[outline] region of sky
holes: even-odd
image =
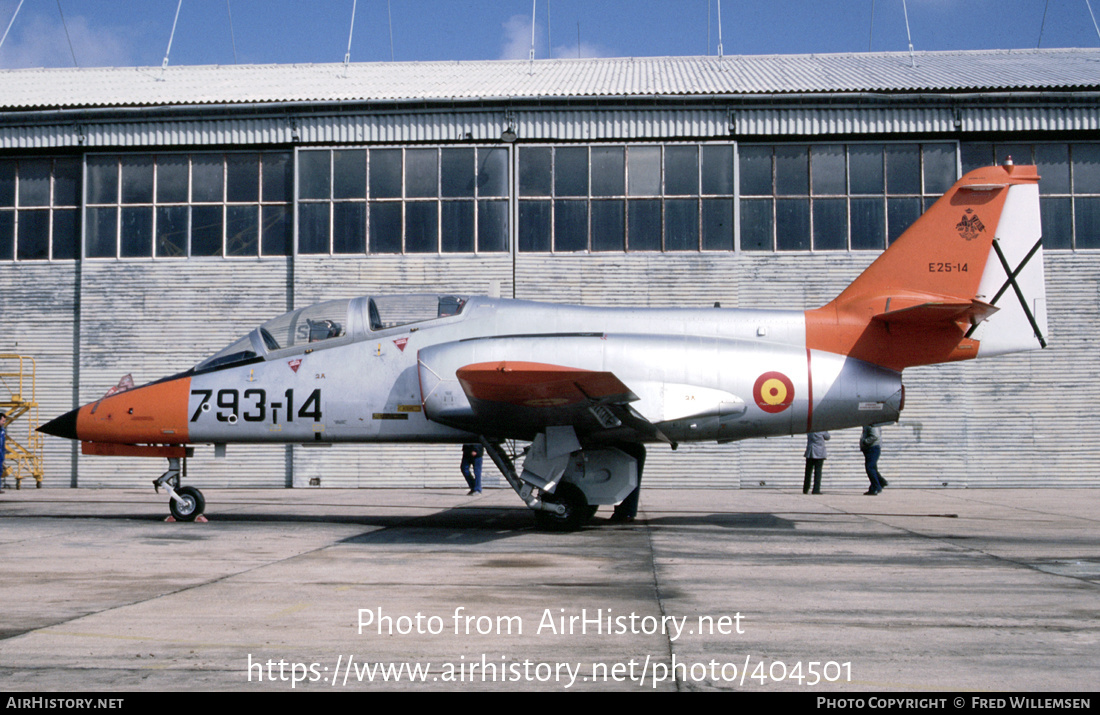
[[[0,68],[123,66],[161,66],[171,38],[170,65],[253,64],[343,62],[351,29],[350,59],[355,62],[527,59],[531,48],[532,0],[181,0],[88,0],[25,0],[16,15],[19,0],[0,0],[0,32],[11,27],[0,49]],[[725,55],[796,54],[908,50],[905,10],[914,51],[1075,47],[1100,47],[1100,36],[1091,13],[1100,12],[1100,0],[905,0],[835,0],[726,0],[721,3],[722,50]],[[717,55],[719,43],[718,0],[535,0],[535,58]],[[178,4],[180,9],[174,36],[172,30]]]

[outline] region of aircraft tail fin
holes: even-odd
[[[1046,303],[1042,256],[1038,184],[1036,167],[1007,165],[974,170],[963,177],[832,302],[820,309],[807,311],[807,346],[844,354],[895,369],[1042,348],[1047,344]]]

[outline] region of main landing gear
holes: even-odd
[[[515,450],[506,451],[501,442],[492,442],[482,436],[480,440],[487,453],[512,487],[534,513],[537,525],[542,530],[558,532],[565,532],[578,530],[594,515],[598,507],[589,504],[583,491],[571,483],[563,482],[557,485],[557,489],[552,493],[538,489],[528,482],[521,480],[515,468],[515,460],[523,454]]]
[[[164,486],[169,496],[169,510],[176,521],[192,522],[203,515],[205,507],[205,500],[201,491],[197,488],[188,486],[184,487],[180,486],[181,475],[186,477],[186,458],[168,457],[169,469],[160,477],[152,482],[158,494],[160,487]]]
[[[608,445],[584,450],[575,438],[571,428],[561,428],[569,430],[568,435],[557,429],[550,436],[540,433],[529,449],[521,453],[514,448],[505,451],[504,444],[479,437],[483,447],[512,487],[533,512],[538,527],[545,531],[566,532],[579,530],[595,515],[600,505],[619,504],[615,513],[633,518],[637,506],[637,486],[640,482],[646,448],[640,444]],[[515,460],[522,455],[524,459],[522,474],[517,474]]]

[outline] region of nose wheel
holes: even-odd
[[[200,490],[193,487],[187,486],[176,490],[175,496],[169,500],[169,509],[176,521],[192,521],[204,512],[205,506],[205,500]]]
[[[181,474],[186,475],[186,461],[179,458],[168,457],[169,469],[160,477],[152,482],[157,493],[163,485],[169,496],[169,509],[173,518],[178,521],[193,522],[205,512],[205,500],[201,490],[190,486],[180,487]]]

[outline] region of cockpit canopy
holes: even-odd
[[[266,349],[271,352],[304,344],[320,342],[346,336],[347,330],[350,300],[337,300],[322,303],[295,310],[269,321],[259,328]]]
[[[195,371],[204,371],[228,365],[266,359],[268,354],[308,345],[319,347],[353,341],[371,334],[411,324],[459,315],[468,301],[468,297],[434,294],[410,294],[406,295],[372,296],[323,302],[292,311],[271,320],[196,366]]]
[[[367,298],[370,331],[379,331],[434,319],[448,317],[461,314],[468,298],[451,295],[421,294],[377,296]]]

